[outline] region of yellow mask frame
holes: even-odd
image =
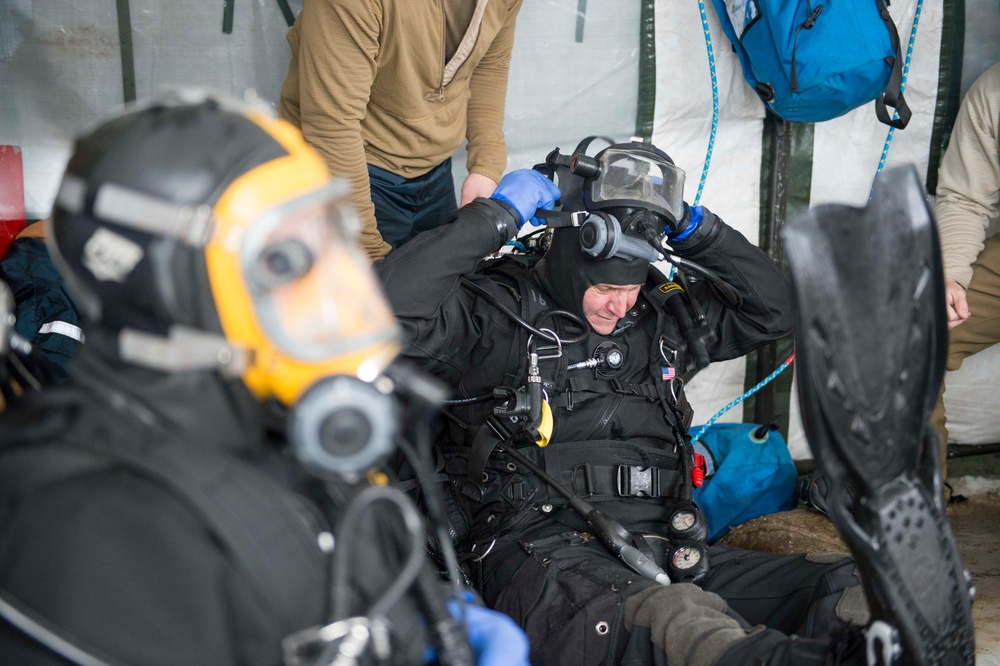
[[[217,202],[213,212],[213,231],[205,247],[205,257],[211,288],[224,334],[233,345],[251,351],[251,358],[241,379],[258,399],[276,398],[285,405],[293,405],[314,382],[327,375],[350,375],[371,382],[399,352],[398,327],[390,309],[363,260],[345,263],[341,271],[352,283],[337,288],[368,291],[359,298],[368,300],[369,322],[352,322],[352,329],[363,332],[341,345],[339,352],[326,358],[313,358],[274,339],[273,332],[261,319],[259,304],[248,281],[244,247],[254,232],[254,227],[271,212],[286,206],[291,202],[324,191],[344,196],[344,210],[350,210],[346,182],[338,188],[334,185],[323,161],[304,141],[297,129],[285,122],[252,112],[246,116],[259,125],[286,149],[288,154],[252,169],[233,181]],[[344,248],[347,253],[361,253],[348,241]]]

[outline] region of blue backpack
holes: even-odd
[[[695,450],[705,456],[707,467],[706,477],[702,486],[694,490],[694,499],[705,515],[709,531],[708,541],[712,542],[725,534],[729,529],[757,517],[792,509],[798,504],[796,490],[798,475],[784,438],[779,432],[755,424],[739,423],[717,423],[708,427],[694,444]]]
[[[902,95],[902,62],[898,32],[888,12],[886,0],[713,0],[725,33],[732,42],[741,62],[744,77],[772,113],[786,120],[800,122],[820,122],[840,116],[875,99],[876,115],[881,122],[902,129],[909,121],[911,113]],[[899,116],[893,120],[886,107],[893,107]]]

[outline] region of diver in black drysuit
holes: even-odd
[[[614,258],[598,261],[580,251],[579,228],[558,228],[542,260],[509,258],[480,262],[516,235],[522,223],[559,196],[536,171],[510,173],[491,199],[478,199],[461,209],[451,223],[422,235],[376,264],[376,270],[405,332],[404,355],[455,387],[457,405],[451,411],[449,442],[439,447],[450,482],[454,528],[487,604],[512,616],[529,633],[533,664],[663,663],[676,664],[825,663],[830,655],[863,660],[854,626],[867,622],[867,606],[851,559],[845,556],[773,555],[717,546],[707,549],[708,568],[692,583],[660,585],[635,573],[596,541],[583,520],[536,475],[501,450],[508,443],[570,489],[638,535],[637,546],[662,562],[672,549],[670,520],[676,510],[690,507],[691,459],[686,447],[676,445],[690,424],[691,412],[678,377],[693,366],[678,322],[655,294],[662,279],[645,260]],[[671,245],[676,254],[710,269],[742,296],[741,305],[728,304],[707,281],[690,281],[690,296],[700,304],[711,335],[704,338],[711,362],[736,358],[791,331],[790,287],[769,258],[707,209],[692,209],[695,227]],[[588,327],[581,342],[563,345],[561,358],[539,361],[545,394],[554,414],[554,430],[545,449],[523,437],[503,442],[484,461],[475,452],[483,423],[500,400],[487,397],[496,387],[524,385],[529,334],[509,313],[567,340],[581,337],[581,326],[552,310],[563,309],[583,319],[585,290],[594,285],[643,285],[638,298],[608,336]],[[611,343],[624,358],[620,367],[571,367],[606,352]]]
[[[402,491],[386,485],[382,460],[411,439],[401,421],[411,409],[397,399],[408,384],[423,402],[434,393],[408,373],[394,379],[392,396],[360,379],[390,372],[397,349],[395,320],[349,233],[346,183],[332,181],[323,163],[289,124],[238,103],[191,91],[164,96],[122,113],[77,139],[51,219],[49,248],[82,314],[87,341],[71,364],[69,382],[33,392],[23,380],[17,401],[0,415],[0,664],[7,666],[165,666],[302,666],[331,664],[526,664],[527,642],[506,616],[458,601],[463,591],[445,585],[423,555],[426,534],[418,512]],[[341,396],[310,412],[326,431],[324,460],[301,417],[310,416],[309,397],[332,386]],[[192,210],[212,212],[197,239],[177,233]],[[224,314],[253,292],[236,321],[242,333],[223,323]],[[278,401],[293,427],[274,421]]]

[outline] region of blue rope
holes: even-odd
[[[793,363],[795,357],[794,352],[785,362],[765,378],[738,398],[728,404],[720,410],[703,425],[702,425],[692,437],[691,442],[692,444],[698,441],[708,428],[714,424],[722,415],[754,394],[773,380]]]
[[[912,25],[906,54],[903,68],[900,89],[900,96],[904,92],[906,85],[910,63],[918,25],[922,9],[923,0],[917,0],[914,18]],[[874,191],[875,184],[884,167],[889,149],[894,135],[895,127],[890,127],[888,131],[876,173],[873,179],[868,201],[870,202]],[[894,120],[898,118],[898,112],[894,111],[893,116]]]
[[[712,122],[706,157],[698,188],[693,205],[698,205],[700,200],[707,177],[716,138],[719,114],[719,98],[717,74],[713,47],[707,17],[706,8],[704,0],[699,0],[699,5],[710,69],[713,98],[713,111]],[[696,434],[692,438],[692,443],[697,442],[707,429],[713,424],[726,412],[747,399],[773,380],[783,371],[790,366],[794,358],[794,354],[767,377],[735,400],[731,402],[714,415],[707,423],[700,427]]]
[[[719,100],[718,85],[714,53],[706,12],[705,0],[699,0],[699,6],[705,38],[710,70],[713,98],[713,111],[712,122],[706,157],[696,195],[694,199],[693,205],[698,206],[707,177],[715,142],[717,130],[719,113]]]

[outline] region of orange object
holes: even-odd
[[[26,222],[24,190],[23,161],[20,146],[0,144],[0,258],[6,255],[8,247],[13,240],[25,227]]]

